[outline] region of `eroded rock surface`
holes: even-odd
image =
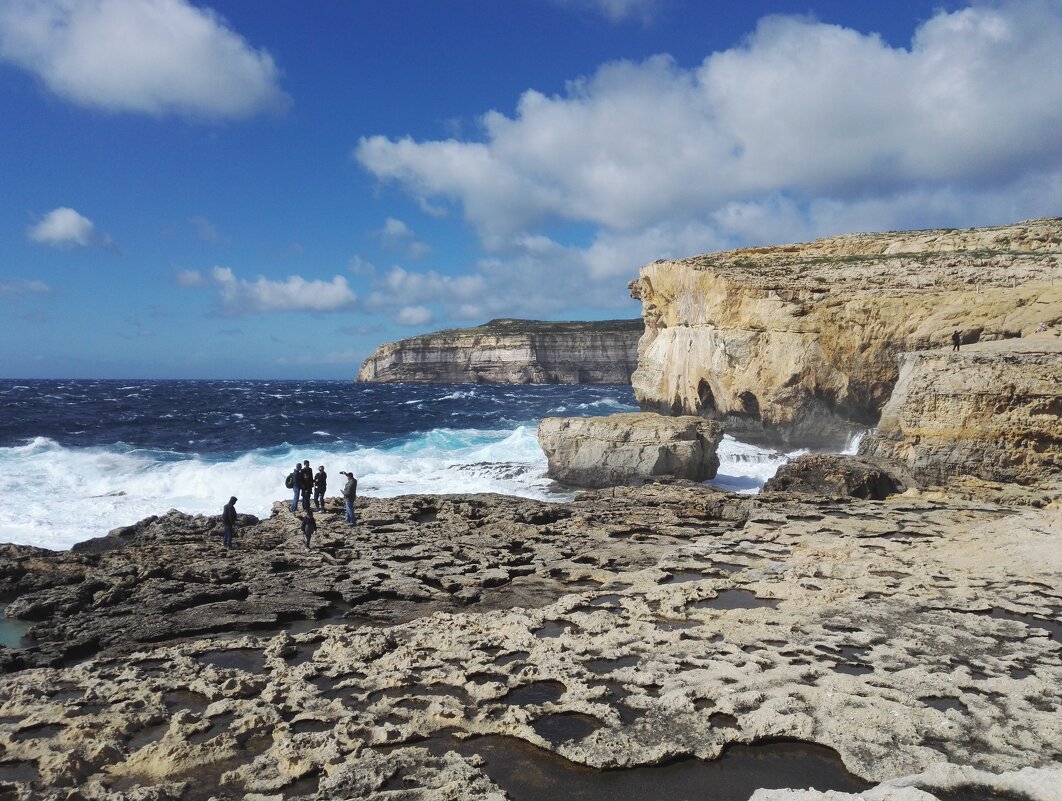
[[[364,362],[357,375],[357,381],[423,383],[594,384],[629,384],[637,362],[638,342],[643,330],[641,320],[570,322],[498,319],[477,327],[445,330],[381,345]]]
[[[716,422],[693,416],[667,417],[653,413],[620,413],[607,416],[560,418],[543,418],[539,424],[537,440],[548,458],[548,476],[567,484],[583,487],[603,487],[641,482],[651,478],[666,476],[702,481],[714,478],[719,466],[717,450],[723,435],[722,426]]]
[[[995,773],[1056,766],[1062,739],[1061,512],[902,496],[883,502],[732,496],[684,482],[591,492],[563,506],[492,496],[414,497],[366,501],[359,530],[352,534],[338,511],[321,516],[318,550],[302,552],[293,517],[278,502],[272,519],[244,528],[228,555],[212,533],[178,539],[169,524],[139,526],[134,544],[92,554],[5,547],[2,598],[18,593],[11,607],[37,616],[38,657],[65,654],[50,638],[95,630],[97,654],[78,663],[16,670],[0,679],[0,792],[11,798],[160,799],[238,798],[500,799],[521,789],[492,778],[491,737],[507,737],[587,766],[617,768],[666,763],[683,756],[714,759],[729,745],[793,739],[832,747],[853,773],[875,782],[923,773],[944,762]],[[142,636],[182,638],[196,631],[191,621],[215,621],[213,633],[145,644]],[[151,600],[170,599],[166,613],[152,618]]]
[[[1035,335],[1021,339],[977,344],[957,351],[941,350],[905,354],[901,360],[899,380],[874,432],[861,442],[860,454],[898,462],[924,483],[941,484],[956,476],[972,476],[990,481],[1031,484],[1062,475],[1062,338],[1051,335]]]
[[[902,353],[949,345],[952,330],[959,330],[964,343],[1031,335],[1041,323],[1056,325],[1062,320],[1062,218],[992,228],[859,234],[834,237],[804,244],[737,250],[645,265],[631,287],[632,296],[642,301],[645,326],[632,386],[643,409],[676,414],[698,414],[725,420],[727,432],[741,436],[765,433],[795,442],[842,444],[849,424],[873,425],[897,380],[897,357]]]

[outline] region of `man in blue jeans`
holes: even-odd
[[[230,549],[234,532],[234,527],[237,520],[237,514],[234,507],[237,500],[233,495],[223,509],[222,520],[224,532],[223,544],[225,549]]]
[[[346,513],[346,522],[353,526],[356,522],[354,508],[354,504],[356,499],[357,481],[351,472],[340,471],[341,475],[344,475],[348,478],[342,491]]]
[[[291,475],[294,482],[292,486],[293,490],[293,499],[289,510],[293,513],[297,512],[301,491],[301,473],[302,465],[297,462],[294,470]]]

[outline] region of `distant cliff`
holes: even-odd
[[[366,382],[400,383],[629,384],[637,362],[638,341],[643,331],[641,319],[582,322],[562,322],[498,319],[477,327],[445,330],[381,345],[363,364],[355,380]]]
[[[735,250],[646,265],[630,287],[632,296],[642,301],[645,331],[632,384],[642,409],[674,414],[695,414],[723,420],[728,432],[739,436],[769,435],[793,442],[843,441],[845,427],[874,425],[897,381],[901,353],[950,346],[951,332],[958,330],[963,343],[1028,336],[1043,322],[1050,326],[1062,323],[1062,219],[1055,218],[992,228],[936,230],[838,236],[803,244]]]

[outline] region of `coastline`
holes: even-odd
[[[302,551],[295,520],[280,500],[267,520],[242,519],[234,551],[221,552],[216,519],[169,514],[71,552],[27,553],[4,575],[5,591],[26,586],[13,610],[37,618],[38,653],[57,667],[18,669],[0,679],[0,737],[10,765],[33,766],[37,781],[53,789],[75,779],[101,799],[139,790],[184,792],[192,774],[220,797],[260,795],[377,797],[392,775],[417,775],[433,786],[464,775],[468,798],[489,798],[497,786],[473,759],[436,756],[423,740],[441,734],[515,737],[545,751],[530,758],[529,769],[553,753],[586,767],[632,769],[688,756],[710,760],[733,746],[788,739],[830,747],[852,773],[869,783],[914,774],[948,761],[993,772],[1051,765],[1062,703],[1057,586],[1062,526],[1057,512],[907,495],[880,502],[769,493],[743,497],[678,481],[584,493],[568,504],[486,495],[365,498],[355,533],[343,526],[336,505],[322,518],[314,551]],[[89,730],[98,748],[72,747]]]

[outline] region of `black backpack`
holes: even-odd
[[[295,484],[295,476],[294,472],[288,474],[285,480],[285,487],[289,489],[294,488]]]

